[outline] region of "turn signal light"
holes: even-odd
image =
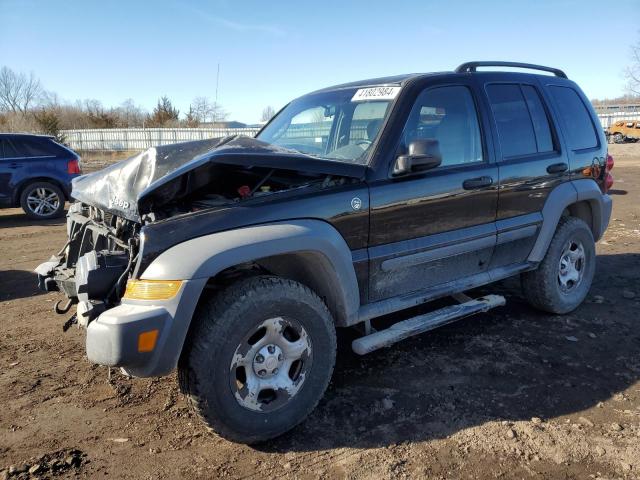
[[[128,280],[124,297],[123,298],[141,300],[167,300],[174,297],[178,292],[183,282],[179,280],[172,280],[168,281],[160,280]]]
[[[138,337],[138,352],[150,352],[154,350],[159,333],[159,329],[152,330],[140,333]]]

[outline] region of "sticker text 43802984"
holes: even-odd
[[[396,86],[379,86],[377,87],[371,87],[358,89],[352,98],[352,102],[372,100],[391,100],[395,98],[402,87]]]

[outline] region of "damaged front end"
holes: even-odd
[[[175,278],[175,291],[164,298],[136,296],[135,286],[149,287],[154,280],[144,280],[144,272],[159,254],[177,244],[195,237],[222,230],[288,218],[293,214],[297,197],[361,181],[366,167],[349,163],[325,161],[246,137],[231,137],[155,147],[100,171],[74,179],[72,195],[77,201],[69,208],[67,224],[68,241],[59,252],[36,269],[40,288],[46,291],[62,291],[68,299],[65,306],[56,305],[57,313],[67,313],[76,305],[76,311],[65,324],[65,330],[75,323],[87,328],[87,356],[95,363],[123,367],[137,375],[146,376],[163,373],[175,362],[179,351],[159,352],[157,345],[170,343],[172,325],[190,317],[206,279]],[[269,213],[276,203],[286,207],[278,213]]]
[[[72,204],[67,217],[67,231],[69,239],[63,248],[48,261],[40,265],[36,269],[40,289],[47,291],[62,291],[68,299],[65,307],[60,307],[60,301],[56,305],[56,312],[62,314],[67,313],[73,305],[77,305],[77,311],[65,325],[65,329],[77,321],[80,325],[85,326],[103,312],[119,303],[138,253],[140,224],[114,215],[94,207],[79,202]]]

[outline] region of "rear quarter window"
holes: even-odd
[[[4,152],[4,157],[7,158],[12,158],[17,157],[19,156],[15,148],[12,144],[9,139],[6,139],[2,140],[2,148]]]
[[[16,157],[38,157],[55,156],[59,154],[59,147],[49,140],[45,138],[13,138],[8,142],[13,145],[13,149]]]
[[[548,88],[557,106],[562,123],[566,132],[568,147],[573,150],[577,150],[593,148],[598,146],[598,140],[594,126],[589,112],[578,93],[572,87],[556,86],[549,86]]]

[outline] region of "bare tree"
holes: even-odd
[[[226,120],[229,116],[229,113],[224,109],[222,105],[214,101],[213,106],[212,121],[215,122],[222,122]]]
[[[198,123],[211,122],[219,122],[223,121],[228,117],[228,113],[224,109],[219,103],[213,102],[207,97],[203,96],[198,96],[193,99],[190,106],[190,121],[196,120]]]
[[[145,113],[141,107],[135,104],[134,99],[129,98],[122,102],[115,112],[117,114],[119,127],[120,126],[129,128],[142,126],[145,117]]]
[[[640,40],[638,40],[635,45],[631,45],[631,64],[625,71],[625,76],[627,80],[627,89],[631,94],[640,95]]]
[[[207,97],[203,96],[195,97],[191,103],[189,112],[192,118],[193,119],[200,123],[206,122],[213,114],[213,105]]]
[[[262,110],[261,119],[262,122],[268,122],[275,114],[276,113],[274,108],[273,107],[269,105]]]
[[[41,97],[43,90],[39,80],[32,72],[28,76],[23,73],[17,73],[4,65],[0,70],[0,111],[25,114]]]

